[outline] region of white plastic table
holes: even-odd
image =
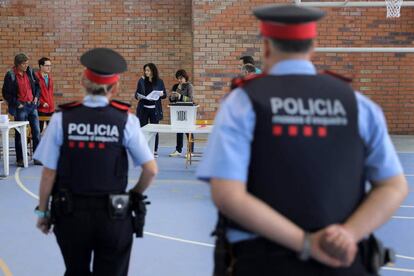
[[[213,126],[214,125],[199,125],[188,127],[173,127],[172,125],[162,124],[148,124],[141,128],[145,137],[148,142],[150,149],[153,150],[155,145],[155,139],[156,133],[182,133],[203,134],[208,134],[212,132]]]
[[[7,176],[9,175],[9,135],[10,129],[16,129],[19,133],[21,137],[22,152],[23,158],[24,167],[28,167],[27,143],[27,132],[26,130],[29,123],[28,121],[12,121],[5,124],[4,123],[0,124],[0,129],[2,140],[3,155],[4,167],[4,175]]]

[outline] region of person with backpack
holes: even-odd
[[[33,146],[33,152],[36,148],[40,139],[40,129],[37,108],[40,95],[40,89],[39,84],[35,76],[33,71],[29,66],[29,59],[24,53],[18,53],[14,59],[14,67],[8,71],[5,75],[2,90],[3,99],[8,103],[8,113],[13,116],[15,121],[29,121],[32,136]],[[20,167],[24,166],[23,161],[20,135],[15,135],[16,161],[16,165]],[[41,165],[41,163],[35,160],[34,165]]]

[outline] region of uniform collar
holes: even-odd
[[[86,95],[83,100],[83,104],[88,107],[103,107],[109,104],[109,101],[107,97],[106,96],[96,95]]]
[[[270,75],[279,75],[296,74],[315,75],[317,72],[315,67],[310,61],[304,60],[284,60],[273,65],[269,72]]]

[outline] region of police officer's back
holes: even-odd
[[[92,275],[127,275],[134,228],[131,212],[131,197],[125,193],[128,182],[128,152],[136,166],[141,166],[143,170],[139,180],[131,192],[133,198],[143,199],[141,195],[151,182],[157,171],[156,164],[141,131],[138,118],[128,113],[129,105],[110,99],[118,90],[120,74],[127,69],[126,62],[123,57],[113,50],[104,48],[95,48],[82,55],[81,62],[86,68],[81,82],[87,92],[83,102],[74,102],[61,106],[62,111],[54,114],[34,157],[44,165],[40,187],[40,197],[37,213],[39,217],[37,225],[42,232],[47,233],[50,227],[49,196],[52,195],[51,211],[54,225],[54,231],[66,265],[66,275],[91,275],[90,264],[93,253]]]
[[[226,265],[237,275],[371,275],[362,256],[360,241],[388,219],[407,194],[407,185],[398,159],[387,132],[382,112],[379,107],[362,95],[353,91],[349,85],[342,80],[326,75],[318,75],[310,60],[316,31],[316,21],[324,15],[323,11],[295,6],[268,6],[255,10],[255,14],[261,21],[261,32],[264,38],[264,59],[266,75],[239,80],[239,86],[224,99],[215,120],[215,127],[209,141],[204,159],[197,171],[198,178],[210,181],[213,199],[221,213],[217,235],[224,232],[230,243],[231,252]],[[216,245],[216,268],[220,261],[221,246],[227,242],[219,241]],[[365,181],[372,183],[372,191],[365,195]]]

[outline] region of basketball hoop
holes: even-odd
[[[384,0],[386,1],[387,11],[387,18],[396,18],[400,17],[400,11],[403,1],[404,0]]]
[[[0,0],[0,7],[3,8],[7,7],[9,3],[9,0]]]

